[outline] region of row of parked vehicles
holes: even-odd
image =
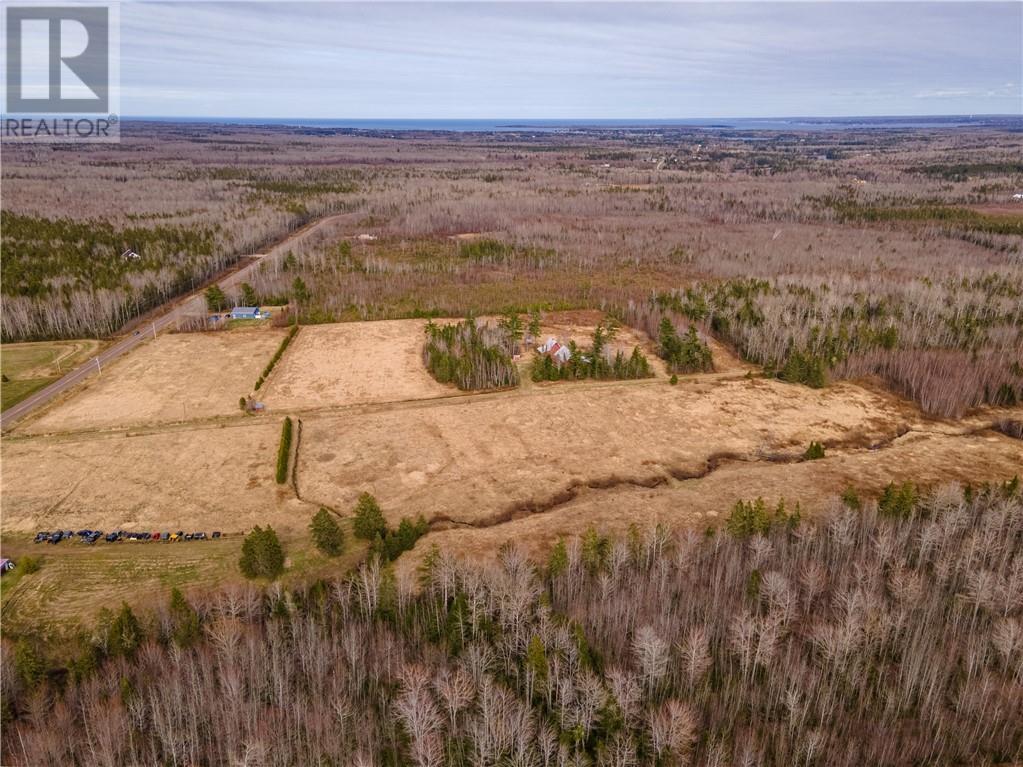
[[[219,539],[223,534],[219,531],[215,531],[209,536],[204,532],[187,533],[181,530],[175,533],[167,532],[142,532],[120,531],[109,532],[105,535],[100,530],[81,530],[76,533],[70,530],[50,532],[45,530],[37,533],[34,542],[56,544],[64,540],[71,540],[77,537],[83,542],[90,544],[94,544],[101,538],[108,542],[127,541],[155,541],[174,542],[184,540],[194,540]]]

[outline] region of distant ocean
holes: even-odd
[[[728,129],[744,131],[765,130],[775,131],[794,130],[798,131],[876,128],[897,129],[956,127],[980,127],[1010,123],[1023,127],[1023,117],[1010,115],[980,115],[974,116],[860,117],[821,118],[807,117],[775,118],[694,119],[348,119],[292,118],[180,117],[145,116],[125,117],[129,121],[255,126],[271,126],[375,131],[516,132],[560,132],[590,129],[631,129],[685,128]]]

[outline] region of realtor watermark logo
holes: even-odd
[[[64,142],[117,142],[120,136],[119,103],[119,16],[116,4],[83,4],[64,6],[25,5],[5,7],[3,38],[6,44],[5,106],[0,133],[2,141]]]

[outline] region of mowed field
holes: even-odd
[[[17,429],[23,433],[44,433],[150,425],[200,419],[238,413],[239,398],[250,393],[262,369],[283,338],[286,330],[261,327],[220,332],[162,335],[112,363],[78,390],[45,410],[39,417],[26,419]]]
[[[80,340],[57,341],[4,344],[0,347],[0,367],[6,380],[0,383],[2,398],[0,409],[5,410],[53,381],[97,352],[102,345],[98,340]]]

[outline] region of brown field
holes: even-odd
[[[842,381],[818,390],[745,374],[749,368],[715,344],[716,372],[685,377],[670,387],[662,375],[644,381],[529,383],[529,351],[521,359],[524,383],[518,390],[466,395],[432,381],[417,359],[422,321],[414,320],[304,327],[269,379],[266,399],[273,413],[260,418],[238,414],[235,393],[252,380],[280,334],[262,331],[168,336],[137,351],[95,383],[31,424],[34,432],[136,423],[152,412],[153,427],[17,437],[3,440],[4,530],[27,531],[59,527],[224,529],[235,533],[267,521],[284,529],[301,529],[317,504],[347,511],[363,490],[377,495],[390,521],[421,513],[438,528],[452,525],[489,527],[553,508],[575,520],[660,518],[670,506],[689,507],[680,521],[699,521],[701,514],[724,513],[736,499],[762,495],[809,503],[849,485],[879,487],[892,479],[1005,479],[1023,464],[1020,442],[994,433],[974,434],[994,420],[994,414],[956,423],[926,418],[911,404],[879,389]],[[296,496],[290,485],[277,486],[272,477],[282,414],[298,412],[301,427]],[[585,342],[600,315],[590,311],[546,316],[543,333]],[[206,397],[185,423],[159,425],[176,414],[155,395],[170,390],[177,401],[201,393]],[[114,414],[99,408],[136,374],[143,383]],[[795,462],[814,439],[828,446],[828,459],[810,464]],[[653,348],[643,333],[623,327],[617,343]],[[219,391],[202,383],[219,368],[224,369]],[[189,374],[169,364],[175,350]],[[241,362],[223,366],[225,353]],[[620,494],[629,498],[624,516]]]
[[[120,432],[4,440],[3,451],[4,531],[65,528],[136,529],[177,529],[241,531],[269,520],[287,522],[300,506],[291,506],[289,493],[275,483],[273,473],[280,432],[279,418],[256,419],[242,416],[226,427],[195,425],[139,434]],[[306,516],[295,523],[308,524]]]
[[[491,558],[506,542],[516,542],[534,555],[543,555],[559,538],[575,536],[591,526],[603,533],[623,535],[633,523],[641,529],[654,524],[702,529],[722,523],[735,502],[761,497],[773,506],[784,500],[790,513],[798,503],[804,517],[825,509],[849,486],[866,495],[878,495],[887,483],[907,479],[928,487],[950,482],[970,483],[981,477],[1004,481],[1019,473],[1023,464],[1023,448],[1018,441],[990,431],[958,436],[913,430],[883,449],[828,450],[825,459],[785,464],[726,459],[704,477],[689,479],[668,478],[656,488],[627,483],[609,488],[583,487],[564,502],[541,512],[522,511],[503,523],[441,528],[425,537],[401,565],[402,569],[412,570],[431,545],[452,549],[467,557]]]
[[[48,408],[38,417],[28,420],[20,428],[21,432],[42,433],[135,426],[194,420],[237,413],[239,398],[250,393],[260,373],[284,336],[285,330],[266,327],[213,333],[167,334],[144,344],[131,354],[123,356],[87,382],[78,392]]]
[[[546,384],[521,391],[425,405],[378,409],[306,420],[298,470],[299,489],[305,500],[348,508],[362,490],[374,493],[393,522],[403,515],[420,513],[433,522],[488,526],[566,503],[582,488],[654,487],[653,495],[707,471],[708,462],[723,456],[745,459],[789,486],[784,495],[794,502],[806,493],[830,493],[856,481],[852,472],[833,482],[791,483],[785,477],[811,440],[823,441],[835,455],[862,455],[864,478],[873,486],[876,477],[915,477],[928,452],[930,425],[898,399],[846,383],[819,390],[760,379],[725,379],[712,375],[691,377],[672,388],[661,379],[624,383]],[[988,475],[1007,478],[1023,463],[1023,446],[1010,438],[994,435],[977,443],[982,448],[974,461],[971,450],[955,459],[959,437],[936,437],[934,445],[950,450],[946,479]],[[737,481],[729,494],[722,494],[720,484],[699,499],[698,510],[726,510],[738,497],[754,497],[760,492]],[[887,458],[890,443],[904,433],[922,436],[920,460],[912,465]],[[610,515],[631,517],[634,509],[611,500],[604,509]]]
[[[185,529],[241,533],[257,524],[270,524],[294,540],[305,539],[310,516],[321,503],[346,514],[361,491],[374,493],[392,524],[404,516],[424,515],[432,529],[400,566],[407,570],[433,543],[485,557],[511,539],[540,552],[560,535],[580,533],[592,524],[608,533],[654,522],[703,527],[723,519],[736,500],[762,497],[814,512],[849,485],[876,494],[890,481],[938,482],[1004,480],[1023,469],[1023,443],[988,429],[999,417],[1021,418],[1022,412],[987,410],[958,421],[929,418],[914,405],[867,382],[838,382],[818,390],[761,377],[714,342],[715,372],[683,377],[671,387],[662,373],[642,381],[529,383],[529,351],[520,358],[524,383],[516,390],[467,395],[435,383],[419,366],[420,320],[304,327],[275,370],[265,392],[272,413],[258,418],[237,412],[237,394],[248,390],[281,334],[260,330],[163,338],[145,346],[19,433],[3,440],[4,539],[41,529]],[[139,574],[140,595],[172,583],[182,567],[190,584],[233,577],[233,565],[166,563],[116,564]],[[276,485],[273,474],[282,416],[289,411],[299,420],[296,484]],[[599,313],[563,312],[545,316],[543,333],[586,343]],[[653,346],[643,333],[623,327],[617,344],[643,346],[652,359]],[[101,593],[102,583],[72,567],[62,575]],[[802,453],[815,440],[826,444],[826,459],[803,462]],[[193,399],[201,404],[181,424],[171,403]],[[135,375],[139,382],[121,404],[116,395]],[[149,418],[152,426],[124,428]]]
[[[290,410],[440,397],[454,393],[455,389],[437,383],[426,371],[420,358],[425,320],[335,324],[304,327],[276,367],[265,387],[263,398],[268,406],[276,410]]]

